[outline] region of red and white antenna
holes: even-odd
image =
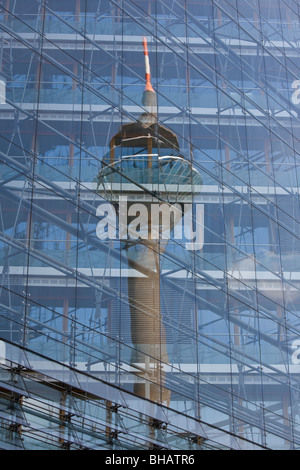
[[[151,84],[151,80],[150,67],[148,51],[147,42],[147,40],[144,36],[143,41],[144,52],[145,64],[145,73],[146,83],[145,90],[155,93],[153,88]]]
[[[143,116],[143,120],[146,122],[150,122],[156,119],[157,111],[157,105],[156,94],[151,84],[150,64],[149,59],[147,43],[147,40],[144,36],[143,40],[143,44],[145,64],[145,75],[146,83],[142,101],[146,109],[148,114]]]

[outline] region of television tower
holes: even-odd
[[[117,206],[121,196],[126,199],[126,208],[129,214],[131,208],[134,214],[139,202],[150,211],[150,205],[164,203],[171,207],[176,203],[191,201],[194,194],[199,192],[202,182],[200,175],[180,154],[178,139],[173,132],[158,123],[157,97],[151,83],[151,79],[147,40],[143,38],[146,83],[142,99],[144,111],[136,122],[123,125],[110,142],[110,151],[102,158],[103,166],[98,175],[98,191],[104,198]],[[159,236],[155,238],[147,237],[135,239],[129,238],[121,240],[122,249],[127,255],[129,266],[134,270],[134,274],[128,276],[128,294],[130,306],[131,332],[131,339],[134,347],[131,359],[132,367],[136,374],[134,394],[156,402],[168,404],[170,400],[170,390],[168,389],[166,372],[169,364],[166,333],[161,312],[161,281],[160,258],[166,248],[167,240]],[[166,228],[161,218],[158,226],[154,228],[157,234],[162,234]],[[175,227],[171,223],[170,232]],[[119,208],[119,221],[122,215]],[[140,227],[141,231],[146,227]]]

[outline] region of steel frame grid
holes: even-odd
[[[33,118],[40,122],[43,124],[45,123],[41,120],[40,120],[38,116],[33,115],[27,112],[24,113],[24,108],[20,107],[17,107],[19,111],[23,113],[28,116],[29,119]],[[244,331],[249,331],[249,325],[245,324],[243,324],[243,322],[238,321],[238,324],[241,325]],[[33,179],[31,180],[40,182],[41,178],[40,179],[40,175],[33,175]],[[77,29],[77,33],[82,35],[83,36],[85,40],[89,40],[87,36],[81,31]],[[13,181],[13,176],[12,179],[4,181],[3,180],[2,186],[4,186]],[[72,224],[68,224],[65,226],[68,231],[72,231]],[[290,329],[295,332],[295,335],[299,334],[298,333],[298,329],[297,331],[293,325]],[[115,7],[120,9],[120,5],[116,2],[112,2],[110,3],[114,3]],[[215,279],[211,279],[209,282],[210,284],[210,281],[212,285],[217,285],[214,283],[216,283]],[[112,109],[116,108],[114,103],[109,103]],[[83,233],[82,240],[85,241],[86,239],[86,233]],[[171,49],[170,44],[163,44],[173,51],[174,52],[175,51]],[[226,291],[227,287],[225,288],[222,287],[222,281],[220,285],[222,290]],[[79,79],[77,78],[79,77],[72,76],[73,81]],[[16,108],[16,105],[10,101],[10,105]],[[134,116],[127,113],[127,117],[134,118]],[[224,317],[224,314],[227,315],[227,312],[222,311],[221,315]],[[194,119],[193,115],[189,114],[189,117],[191,120]],[[177,2],[173,3],[178,5],[176,6],[178,7],[183,7]],[[14,197],[10,192],[9,196],[9,200],[10,199]],[[50,181],[44,180],[48,187],[48,183],[52,183]],[[201,279],[202,279],[203,274],[201,271],[199,274]],[[270,341],[270,337],[265,337],[266,341]],[[122,115],[124,115],[124,109],[119,108],[122,112]],[[12,34],[12,31],[7,31],[6,29],[7,34]],[[180,111],[179,109],[179,114],[186,110],[181,109]],[[4,156],[4,161],[8,162],[6,156]],[[71,146],[75,143],[70,140],[69,138]],[[161,41],[160,37],[157,37],[156,40]],[[84,86],[86,86],[87,85],[83,82],[80,83]],[[58,133],[56,129],[52,128],[54,132]],[[267,177],[269,178],[269,174],[268,176],[267,173],[263,172],[266,176]],[[236,192],[237,196],[241,197],[241,194],[237,193]],[[231,318],[231,322],[236,322],[234,321],[236,320]],[[219,4],[216,4],[217,7],[221,9]],[[92,157],[96,158],[96,156],[91,153]],[[41,6],[43,6],[43,2],[39,2]],[[261,207],[257,206],[257,209],[261,210]],[[80,144],[79,148],[82,149],[82,145]],[[188,52],[193,53],[192,49]],[[30,252],[31,254],[33,253],[32,248]],[[5,241],[7,242],[7,237],[5,237]],[[18,200],[23,203],[22,199]],[[159,31],[158,25],[157,27],[157,31]],[[238,101],[235,105],[239,105]],[[275,220],[278,224],[278,220],[275,219],[274,222]],[[117,295],[116,291],[113,295]],[[191,293],[187,292],[187,296]],[[297,387],[297,383],[296,381],[295,387]],[[185,16],[187,13],[187,11],[185,11]],[[117,51],[117,46],[115,43],[115,45]],[[230,48],[227,50],[231,52]],[[253,116],[251,116],[255,119],[257,118]],[[34,158],[37,156],[33,154]],[[46,56],[48,61],[49,57]],[[203,301],[203,298],[202,300],[200,296],[200,300]],[[175,47],[175,44],[173,44],[173,47]],[[222,44],[220,44],[220,47],[222,47]],[[295,108],[294,111],[298,111]],[[199,123],[198,119],[196,123]],[[164,123],[165,125],[165,121],[161,121]],[[70,198],[69,194],[67,198]],[[295,236],[298,233],[294,233]],[[179,269],[181,267],[179,263]],[[29,46],[28,42],[26,45]],[[122,62],[121,60],[121,64],[124,65]],[[24,250],[25,247],[21,248]],[[232,352],[232,348],[230,353],[231,354]],[[75,200],[75,205],[76,203],[76,198]],[[128,13],[128,10],[125,11]],[[61,190],[58,191],[61,193]],[[103,289],[103,286],[100,287]],[[101,292],[103,291],[100,288]],[[277,125],[278,121],[276,121]],[[182,263],[181,259],[180,263]],[[239,297],[240,301],[241,297]],[[212,305],[210,305],[211,309]],[[285,324],[285,328],[287,328],[286,326]],[[20,39],[20,35],[19,38],[17,39]],[[247,201],[246,197],[245,200]],[[260,332],[256,332],[259,333],[260,335]],[[47,5],[46,8],[48,8]],[[189,271],[189,269],[186,270]],[[38,51],[33,51],[36,52]],[[45,58],[45,53],[44,56]]]

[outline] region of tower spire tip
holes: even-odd
[[[146,83],[145,90],[148,91],[155,93],[155,92],[151,84],[151,78],[150,67],[148,51],[147,40],[145,36],[143,39],[144,56],[145,60],[145,73]]]

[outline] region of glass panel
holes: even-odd
[[[0,447],[11,449],[90,449],[118,450],[248,448],[296,449],[300,446],[298,381],[300,356],[299,315],[299,141],[298,137],[300,96],[298,41],[300,28],[299,10],[293,1],[275,0],[233,1],[193,0],[165,2],[160,0],[47,0],[5,0],[0,9],[0,314]]]

